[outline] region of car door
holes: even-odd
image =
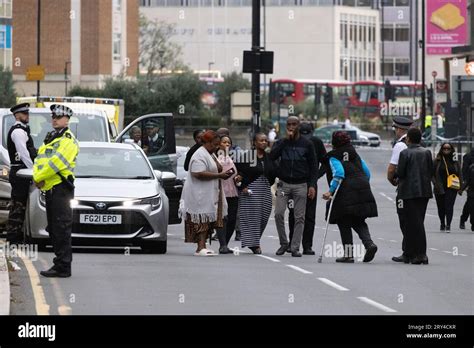
[[[172,114],[165,113],[161,114],[151,114],[142,116],[138,118],[125,127],[123,131],[117,136],[116,142],[121,143],[134,143],[140,146],[147,156],[154,170],[159,170],[163,172],[170,172],[177,173],[177,160],[175,134]],[[169,224],[180,224],[181,220],[178,215],[179,202],[183,186],[180,182],[163,180],[162,184],[169,200]]]

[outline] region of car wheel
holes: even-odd
[[[161,254],[165,254],[167,251],[167,241],[160,241],[156,242],[146,242],[144,243],[140,246],[142,250],[146,253]]]

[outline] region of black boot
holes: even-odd
[[[368,262],[372,261],[378,249],[376,245],[372,242],[366,246],[366,252],[363,259],[363,262]]]

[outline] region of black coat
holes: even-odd
[[[331,214],[329,222],[332,224],[340,222],[350,217],[368,218],[378,216],[376,201],[371,191],[369,180],[362,167],[361,159],[351,144],[332,151],[327,154],[328,159],[334,157],[340,161],[344,169],[345,177],[334,200]],[[327,174],[329,181],[332,180],[332,174],[329,170]]]
[[[397,168],[397,174],[399,178],[398,191],[398,198],[405,200],[407,199],[424,198],[432,198],[432,193],[431,180],[433,172],[433,163],[431,151],[416,144],[409,144],[407,149],[403,150],[400,154],[399,162]]]

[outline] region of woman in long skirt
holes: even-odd
[[[269,158],[265,150],[268,146],[267,136],[263,133],[259,133],[254,136],[253,143],[254,151],[256,151],[256,163],[236,163],[239,173],[239,178],[236,180],[241,180],[241,191],[239,197],[239,217],[242,249],[246,247],[252,250],[254,254],[261,254],[260,240],[268,222],[272,208],[272,196],[270,187],[273,185],[275,178],[275,171],[273,163]]]

